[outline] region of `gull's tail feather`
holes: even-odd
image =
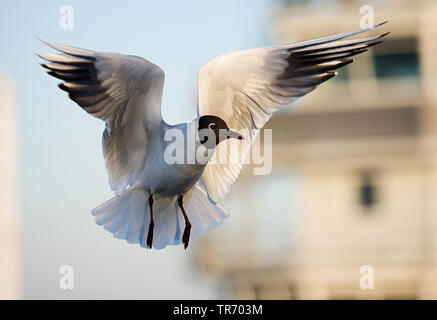
[[[148,248],[147,241],[150,219],[150,213],[148,201],[150,193],[138,187],[131,187],[123,193],[111,199],[91,211],[97,224],[102,225],[117,238],[125,240],[130,243],[139,243],[141,247]],[[153,200],[154,229],[152,247],[156,249],[162,249],[169,245],[181,245],[185,222],[182,213],[178,206],[177,196],[165,196],[154,193]],[[195,185],[189,192],[184,195],[184,207],[192,226],[190,240],[204,235],[221,224],[228,214],[221,205],[213,202],[209,199],[206,193],[199,185]]]

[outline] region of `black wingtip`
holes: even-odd
[[[366,46],[366,48],[369,48],[377,45],[383,42],[384,41],[375,41],[377,42],[368,43]]]
[[[328,74],[328,76],[325,81],[326,81],[334,77],[339,73],[335,71],[330,71],[326,73]]]
[[[62,90],[68,92],[69,92],[69,91],[68,87],[63,83],[59,83],[61,84],[58,84],[58,87]]]
[[[48,71],[47,73],[53,77],[61,80],[68,80],[66,79],[60,75],[53,71]]]
[[[336,67],[336,68],[340,68],[345,66],[353,62],[355,60],[351,59],[347,59],[343,60],[339,60],[341,61]]]
[[[375,25],[373,28],[376,28],[381,26],[389,22],[389,20],[386,20],[380,23]]]
[[[388,32],[381,34],[379,38],[382,38],[390,34],[392,32]]]

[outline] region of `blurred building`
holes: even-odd
[[[0,299],[17,299],[19,296],[19,271],[18,258],[17,209],[16,205],[17,183],[18,176],[16,175],[17,161],[16,156],[17,132],[15,129],[16,120],[15,116],[16,112],[16,107],[14,104],[12,86],[7,80],[0,78],[0,182]]]
[[[374,2],[375,22],[391,21],[378,32],[392,31],[382,44],[359,56],[336,77],[290,107],[274,116],[268,126],[273,129],[273,173],[268,176],[253,176],[250,168],[244,171],[232,191],[227,206],[233,214],[224,225],[198,244],[197,267],[222,278],[233,298],[335,299],[340,298],[354,299],[437,298],[437,19],[437,4],[433,1],[393,1]],[[360,6],[373,1],[286,1],[276,16],[275,27],[279,42],[288,43],[359,28]],[[360,289],[360,268],[369,264],[374,270],[374,290]]]

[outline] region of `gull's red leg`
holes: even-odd
[[[184,242],[184,248],[186,249],[188,247],[189,241],[190,236],[191,224],[190,222],[183,206],[183,195],[180,195],[178,198],[178,204],[183,214],[185,221],[185,227],[184,232],[182,238],[183,244]]]
[[[150,248],[152,248],[153,235],[154,224],[153,213],[153,195],[152,193],[149,197],[150,218],[149,228],[148,232],[147,241],[147,246]]]

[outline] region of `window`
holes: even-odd
[[[374,180],[371,173],[367,172],[361,174],[361,178],[359,190],[359,195],[360,203],[364,208],[369,209],[375,205],[376,201],[376,189],[374,185]]]
[[[417,50],[417,38],[399,38],[397,39],[384,39],[384,43],[373,48],[374,55],[373,55],[375,74],[377,78],[410,77],[418,77],[419,73],[419,56]]]

